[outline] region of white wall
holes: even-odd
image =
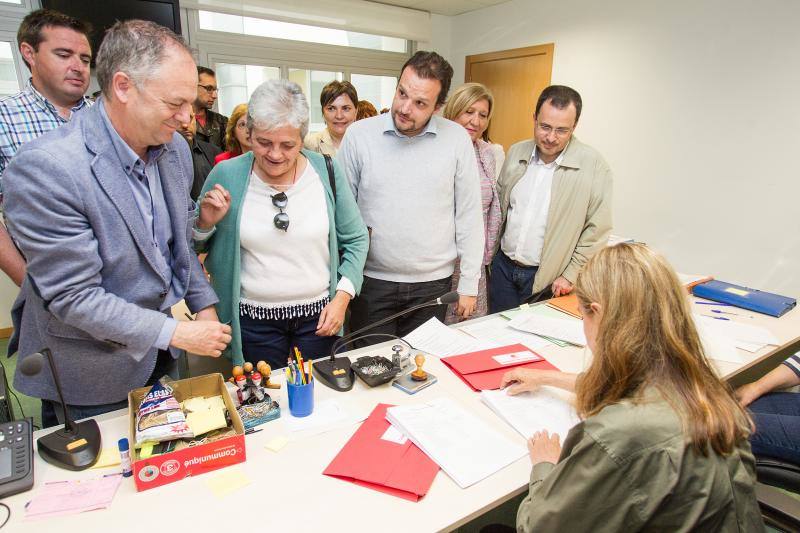
[[[624,1],[558,0],[516,0],[451,18],[446,29],[452,36],[448,57],[456,71],[453,86],[463,81],[465,55],[554,42],[555,48],[552,82],[573,86],[583,95],[584,109],[576,135],[600,150],[615,171],[615,233],[637,238],[664,253],[682,272],[712,274],[718,278],[800,297],[800,244],[797,206],[800,195],[800,97],[800,32],[800,2],[789,0]]]

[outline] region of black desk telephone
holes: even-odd
[[[33,444],[32,436],[33,430],[31,417],[20,420],[0,423],[0,498],[28,490],[33,487]]]

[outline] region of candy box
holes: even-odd
[[[238,463],[243,463],[246,459],[244,436],[245,429],[242,421],[227,391],[221,374],[217,373],[170,382],[175,398],[180,402],[195,397],[208,397],[221,395],[230,415],[235,434],[218,440],[139,460],[139,453],[133,453],[133,475],[138,492]],[[135,442],[136,412],[143,398],[150,390],[150,386],[132,390],[128,395],[130,442]]]

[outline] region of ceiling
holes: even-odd
[[[453,16],[506,2],[507,0],[373,0],[377,3],[419,10],[442,15]]]

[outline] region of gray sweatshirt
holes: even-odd
[[[417,136],[407,137],[396,130],[390,112],[358,121],[349,126],[336,157],[345,170],[365,223],[371,230],[370,246],[364,274],[372,278],[397,282],[423,282],[445,278],[453,273],[456,259],[460,259],[461,273],[457,291],[463,295],[477,295],[484,244],[479,175],[474,147],[465,129],[456,123],[437,116],[432,117],[424,131]]]

